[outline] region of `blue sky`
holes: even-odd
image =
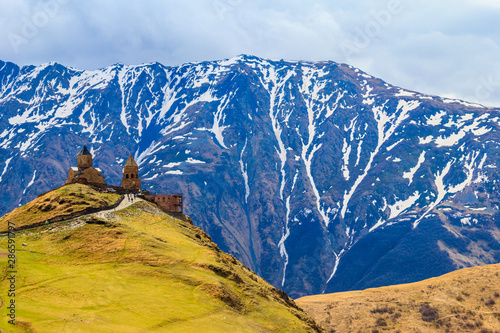
[[[463,99],[491,106],[500,106],[500,2],[491,0],[432,1],[428,0],[348,1],[276,0],[184,0],[104,1],[48,0],[42,1],[18,0],[14,1],[0,0],[0,59],[21,65],[38,64],[54,61],[81,69],[96,69],[119,63],[131,65],[157,61],[166,65],[177,65],[187,62],[230,58],[240,54],[250,54],[271,59],[306,60],[329,60],[351,64],[392,84],[420,92]]]

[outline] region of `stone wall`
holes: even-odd
[[[168,211],[172,212],[183,213],[183,199],[182,195],[145,195],[145,199],[147,200],[155,203],[166,209]]]

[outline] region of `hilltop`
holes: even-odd
[[[469,332],[496,333],[500,332],[500,264],[496,264],[463,269],[438,277],[411,284],[398,285],[364,290],[304,297],[296,300],[297,304],[329,332]]]
[[[16,234],[17,258],[16,294],[17,326],[13,327],[4,320],[0,321],[0,328],[5,332],[221,332],[230,330],[236,332],[317,332],[321,330],[285,293],[271,286],[231,256],[221,251],[201,229],[164,213],[153,204],[140,200],[125,208],[84,216],[20,231]],[[23,214],[32,214],[35,206],[37,218],[42,219],[67,213],[66,202],[81,202],[81,206],[100,206],[101,199],[93,201],[88,198],[98,195],[82,185],[68,185],[47,194],[3,217],[3,221],[16,217],[22,219]],[[9,284],[5,275],[7,263],[5,234],[1,242],[1,263],[4,276],[0,288],[7,291]],[[7,318],[8,297],[2,292],[1,318]],[[52,209],[44,212],[42,203],[50,203]],[[116,201],[117,196],[111,196],[108,203]]]
[[[110,193],[101,193],[89,186],[78,184],[74,184],[70,186],[64,186],[44,194],[23,206],[16,209],[0,218],[0,231],[7,231],[7,221],[14,222],[17,228],[25,228],[62,217],[66,217],[87,211],[95,211],[112,205],[118,203],[121,195]]]

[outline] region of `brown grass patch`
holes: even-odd
[[[212,297],[220,300],[236,311],[241,312],[244,310],[244,306],[241,300],[236,294],[232,292],[231,288],[230,288],[223,283],[216,284],[204,284],[199,287],[200,289],[205,291],[209,295]]]
[[[375,329],[381,332],[480,332],[493,332],[500,331],[500,312],[499,307],[500,291],[500,264],[495,264],[470,268],[457,271],[435,278],[411,284],[393,286],[325,295],[319,295],[300,298],[295,302],[328,331],[363,332],[370,332]],[[382,318],[388,326],[382,326]]]

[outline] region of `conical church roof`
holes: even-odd
[[[126,167],[127,166],[138,167],[137,163],[135,161],[132,156],[131,154],[130,156],[126,162],[124,166]]]
[[[85,145],[83,147],[78,154],[79,155],[91,155],[91,154]]]

